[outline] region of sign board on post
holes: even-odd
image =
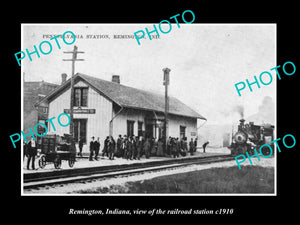
[[[191,132],[191,136],[197,136],[197,133],[195,132]]]

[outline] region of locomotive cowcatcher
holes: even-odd
[[[47,134],[41,138],[41,153],[40,158],[38,162],[40,168],[44,168],[47,164],[53,163],[55,168],[58,169],[61,167],[62,160],[68,160],[68,163],[69,167],[73,167],[75,163],[75,159],[76,153],[71,148],[71,136],[68,134],[64,134],[64,136],[61,136],[53,134]]]
[[[266,144],[270,145],[274,150],[274,145],[270,143],[273,139],[274,126],[268,124],[260,125],[254,125],[253,121],[245,124],[245,120],[244,119],[240,119],[240,123],[238,126],[238,130],[232,137],[232,143],[230,147],[229,147],[231,150],[231,154],[237,156],[235,155],[245,154],[247,151],[249,155],[250,155],[254,154],[254,150],[255,148],[258,153],[260,147],[265,144]],[[266,146],[261,149],[263,155],[268,155],[270,154],[270,149]]]

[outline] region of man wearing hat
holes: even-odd
[[[91,139],[90,144],[90,150],[89,161],[93,161],[93,156],[95,148],[94,137],[94,135]]]
[[[205,153],[206,146],[209,144],[209,141],[207,141],[202,145],[203,149],[203,153]]]
[[[100,145],[100,141],[99,136],[95,142],[94,140],[94,146],[95,156],[95,160],[98,160],[98,158],[100,147],[101,143]]]
[[[35,157],[37,154],[37,147],[36,140],[35,142],[36,137],[32,137],[31,135],[31,138],[27,145],[28,149],[27,154],[28,154],[27,165],[27,169],[29,170],[30,162],[32,159],[32,169],[35,170]]]

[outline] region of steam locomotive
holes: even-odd
[[[240,123],[238,126],[238,130],[232,137],[232,143],[230,147],[229,147],[231,150],[231,154],[235,156],[236,155],[245,154],[247,151],[249,155],[255,154],[254,153],[254,149],[256,149],[258,153],[259,152],[259,148],[264,144],[268,144],[269,145],[273,148],[273,144],[270,143],[273,139],[274,126],[268,124],[260,125],[256,125],[255,126],[253,122],[245,123],[245,119],[240,119]],[[267,146],[261,149],[263,155],[268,155],[270,154],[270,150]]]

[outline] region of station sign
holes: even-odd
[[[73,113],[76,114],[95,114],[96,110],[94,109],[73,109]],[[64,109],[64,113],[70,114],[71,112],[71,110],[69,109]]]

